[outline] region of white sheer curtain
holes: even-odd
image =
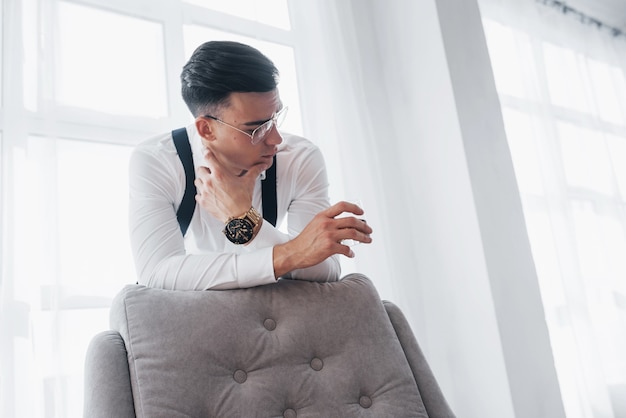
[[[555,396],[570,417],[609,417],[625,415],[625,335],[626,239],[624,150],[626,146],[624,64],[626,57],[625,41],[532,1],[485,1],[481,4],[502,111],[491,115],[493,120],[503,117],[517,180],[520,190],[526,223],[541,292],[539,302],[521,291],[517,298],[529,317],[528,325],[537,313],[549,328],[551,357],[544,359],[546,367],[555,367],[559,382],[557,393],[535,393],[535,402]],[[456,8],[461,16],[470,2],[441,1],[412,4],[408,2],[306,2],[310,8],[306,15],[309,31],[317,36],[305,47],[315,69],[304,72],[318,83],[304,126],[325,148],[329,165],[344,182],[337,195],[361,197],[376,232],[374,245],[357,249],[356,269],[372,275],[382,295],[402,304],[455,404],[470,416],[480,416],[474,406],[455,391],[453,380],[470,383],[475,373],[485,378],[489,373],[476,370],[465,376],[466,362],[481,358],[469,344],[458,350],[462,332],[436,315],[466,314],[503,300],[500,291],[517,284],[492,273],[486,299],[480,301],[479,279],[468,285],[460,278],[446,280],[454,265],[461,266],[455,273],[474,277],[470,259],[488,257],[451,241],[471,236],[473,201],[446,199],[450,193],[460,197],[467,191],[454,181],[473,152],[474,143],[466,142],[460,156],[449,138],[455,131],[431,128],[441,119],[454,126],[463,111],[458,89],[455,93],[456,109],[446,108],[446,84],[427,68],[437,68],[455,80],[452,55],[460,55],[470,72],[473,68],[472,41],[468,41],[468,53],[447,50],[448,66],[437,63],[438,34],[431,30],[448,10]],[[489,344],[502,347],[506,359],[514,350],[507,346],[507,327]],[[504,157],[486,149],[485,161],[499,167],[508,164]],[[514,381],[511,363],[506,368],[514,405],[521,389]],[[488,227],[481,226],[479,244],[489,253]],[[469,174],[476,201],[485,182]],[[499,310],[481,318],[501,322],[510,312]],[[484,90],[473,97],[476,108],[490,95]],[[450,304],[447,309],[434,309],[429,300]],[[458,228],[457,238],[446,232],[445,223]],[[468,205],[456,212],[448,206],[460,202]],[[523,252],[504,262],[515,265]],[[467,298],[454,298],[458,291],[467,291]],[[440,27],[444,39],[452,30]],[[501,203],[495,196],[491,202],[496,209]],[[436,354],[445,350],[446,361]],[[499,362],[496,349],[492,364]],[[432,164],[445,164],[445,171]],[[458,367],[449,371],[450,361]],[[496,408],[486,409],[492,417]],[[464,329],[476,329],[468,322]]]
[[[626,417],[626,268],[626,36],[615,37],[610,31],[581,22],[577,16],[534,1],[481,0],[487,39],[530,236],[564,404],[568,417]]]
[[[465,0],[399,1],[299,1],[294,18],[295,35],[304,37],[300,52],[306,51],[301,70],[304,82],[314,84],[316,89],[302,89],[305,132],[324,149],[332,180],[337,198],[356,196],[361,199],[374,232],[372,245],[356,247],[355,269],[372,277],[383,298],[388,298],[399,304],[407,315],[445,393],[460,417],[563,416],[539,293],[495,89],[476,2]]]
[[[485,41],[467,33],[466,51],[454,50],[446,40],[463,35],[465,20],[471,21],[472,2],[441,0],[430,2],[300,2],[300,23],[316,36],[305,44],[309,66],[302,71],[317,86],[305,109],[305,129],[325,150],[331,173],[344,181],[335,189],[336,197],[356,196],[362,200],[375,231],[375,244],[357,249],[356,269],[372,276],[383,296],[402,304],[453,403],[467,416],[524,416],[519,393],[535,383],[529,374],[557,369],[558,385],[536,386],[529,400],[538,403],[555,401],[553,412],[531,416],[560,416],[563,412],[570,417],[614,417],[626,415],[625,333],[626,243],[625,190],[626,98],[624,71],[626,41],[532,1],[483,0],[481,9],[502,110],[491,113],[492,121],[474,120],[487,125],[503,117],[508,144],[482,148],[482,163],[493,164],[493,176],[513,159],[516,181],[508,185],[505,175],[493,182],[475,175],[476,139],[466,138],[461,150],[452,139],[468,105],[480,108],[492,93],[486,89],[465,100],[454,79],[463,77],[463,71],[452,67],[461,64],[471,73],[482,56],[473,54],[476,44]],[[474,209],[496,215],[512,195],[486,197],[482,194],[500,183],[522,198],[524,219],[507,218],[508,224],[478,220],[479,237],[473,240]],[[474,379],[498,379],[500,360],[505,363],[504,393],[490,385],[490,402],[511,396],[513,406],[480,407],[464,397],[457,385],[471,385]],[[522,245],[497,258],[511,270],[488,271],[489,289],[481,290],[480,269],[470,260],[486,260],[488,268],[495,262],[489,236],[497,224],[504,236],[519,229],[508,221],[523,225],[524,238],[511,233],[506,245]],[[551,352],[519,353],[512,347],[510,334],[524,330],[537,337],[536,344]],[[462,337],[464,332],[476,332],[476,320],[487,330],[494,319],[499,330],[476,336],[489,342],[475,347]],[[503,324],[518,312],[501,304],[518,304],[527,321],[519,320],[517,331]],[[468,363],[482,360],[480,350],[493,349],[491,360],[482,365],[494,370],[470,370]],[[530,361],[527,375],[513,366],[512,357],[522,361],[539,357],[544,363]],[[443,24],[446,14],[457,12],[460,34]],[[531,242],[533,268],[524,264],[523,240]],[[503,293],[515,289],[520,280],[528,280],[525,290],[507,300]],[[465,199],[464,179],[471,183],[471,198]],[[495,151],[502,146],[511,148],[509,157]],[[448,61],[441,66],[438,48],[442,48]],[[541,291],[538,301],[532,291],[532,280]],[[549,331],[549,342],[542,339],[542,326]],[[447,89],[446,76],[452,80],[453,95]],[[516,277],[513,270],[520,266],[527,271]],[[497,130],[484,129],[485,135],[497,135]],[[468,162],[470,174],[462,172]],[[484,317],[475,313],[486,308]],[[474,251],[474,243],[485,251]]]

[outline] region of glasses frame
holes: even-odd
[[[273,114],[271,118],[253,130],[251,134],[238,128],[218,118],[208,114],[203,115],[203,117],[211,119],[230,127],[246,135],[251,138],[250,139],[253,146],[263,141],[275,125],[277,129],[281,125],[287,112],[288,106],[286,106],[281,109]],[[255,140],[255,136],[262,128],[266,128],[267,130],[265,134]]]

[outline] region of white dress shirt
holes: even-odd
[[[329,207],[328,182],[323,156],[316,146],[304,138],[282,132],[283,142],[278,146],[277,161],[277,226],[287,219],[288,234],[283,233],[266,221],[255,238],[247,245],[236,245],[227,240],[222,232],[224,224],[197,205],[184,239],[175,215],[185,191],[185,174],[170,133],[141,142],[133,151],[130,162],[130,190],[129,219],[131,246],[140,283],[148,286],[167,289],[190,290],[245,288],[275,282],[273,263],[273,246],[286,242],[298,235],[316,214]],[[341,268],[336,255],[313,267],[293,271],[284,277],[317,281],[333,281],[339,278]],[[194,124],[187,127],[195,168],[204,165],[201,141]],[[262,213],[261,176],[257,181],[253,195],[253,206]]]

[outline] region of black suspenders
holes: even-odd
[[[185,173],[185,191],[176,215],[183,237],[188,228],[195,209],[196,201],[195,202],[196,189],[194,184],[195,174],[191,147],[188,138],[186,128],[180,128],[172,131],[173,140],[179,157],[183,165]],[[274,156],[273,164],[266,172],[266,177],[262,182],[262,196],[263,218],[276,227],[277,215],[276,172],[276,156]]]
[[[274,226],[276,226],[277,218],[277,194],[276,189],[277,185],[276,172],[276,155],[274,155],[272,166],[266,170],[266,174],[265,179],[262,180],[262,212],[263,218],[269,222]]]
[[[196,203],[195,198],[196,192],[196,188],[194,184],[195,176],[195,171],[193,162],[191,146],[188,140],[186,129],[183,127],[172,131],[173,140],[179,157],[183,165],[185,173],[185,191],[178,210],[176,214],[179,225],[183,236],[185,235],[192,218]]]

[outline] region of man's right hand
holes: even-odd
[[[335,218],[342,213],[348,212],[358,216],[364,213],[360,207],[352,203],[346,202],[339,202],[316,215],[300,234],[291,241],[274,247],[273,255],[274,263],[274,273],[277,278],[286,274],[291,271],[312,266],[320,263],[335,254],[342,254],[350,258],[354,257],[354,253],[349,246],[341,244],[342,240],[349,239],[364,243],[372,243],[370,235],[373,231],[365,221],[352,216]]]
[[[200,166],[196,171],[196,178],[194,182],[197,191],[196,200],[202,208],[219,220],[225,222],[232,217],[241,215],[247,212],[252,205],[253,192],[255,184],[261,172],[270,167],[266,165],[258,164],[246,171],[238,173],[229,172],[220,162],[213,152],[206,148],[204,153],[205,161],[205,166]]]

